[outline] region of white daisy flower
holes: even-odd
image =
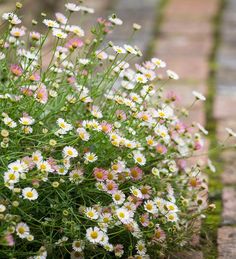
[[[60,22],[62,24],[66,24],[68,20],[65,15],[64,15],[61,13],[57,12],[55,15],[58,22]]]
[[[119,46],[114,46],[112,47],[115,52],[119,54],[125,54],[126,52],[127,51],[123,48]]]
[[[136,73],[135,80],[137,83],[141,83],[144,84],[148,82],[146,81],[148,81],[146,76],[140,73],[138,73],[137,75]]]
[[[133,152],[133,157],[134,161],[140,165],[145,165],[146,163],[146,159],[144,155],[138,151],[134,151],[136,152]]]
[[[56,172],[60,175],[66,175],[68,171],[68,169],[64,166],[58,166],[56,170]]]
[[[77,252],[82,252],[84,250],[85,244],[83,240],[75,240],[74,242],[73,240],[72,246],[73,250]]]
[[[94,9],[92,8],[87,7],[83,6],[78,6],[80,7],[80,11],[84,11],[82,12],[93,14],[94,13]]]
[[[90,138],[90,134],[83,128],[79,128],[78,127],[77,132],[80,138],[84,141],[88,141]]]
[[[59,28],[59,24],[55,21],[54,20],[44,19],[43,21],[43,25],[44,23],[47,27],[52,28]]]
[[[123,207],[120,208],[116,210],[116,214],[119,220],[124,224],[128,224],[132,222],[133,218],[132,219],[133,215],[133,212]]]
[[[199,123],[196,124],[200,131],[201,131],[206,135],[208,135],[208,131]]]
[[[142,240],[139,240],[136,245],[136,248],[139,255],[144,256],[146,255],[147,250],[145,244],[146,243]]]
[[[136,197],[142,199],[143,197],[142,192],[137,188],[133,186],[130,188],[131,193]]]
[[[99,50],[95,52],[97,58],[101,60],[104,60],[108,58],[108,54],[104,51]]]
[[[136,30],[140,30],[142,27],[140,24],[134,23],[133,24],[133,29]]]
[[[91,219],[98,219],[99,215],[97,211],[93,208],[86,208],[85,213],[86,216]]]
[[[123,204],[123,203],[125,200],[125,194],[121,191],[120,190],[116,191],[113,195],[112,193],[112,198],[115,204],[119,205]]]
[[[152,58],[151,61],[157,68],[165,68],[166,67],[166,63],[160,59],[156,58]]]
[[[2,52],[0,52],[0,60],[6,59],[5,58],[5,54]]]
[[[152,214],[156,214],[158,211],[158,210],[155,204],[152,200],[147,200],[149,201],[146,201],[144,205],[144,209],[148,212]]]
[[[4,117],[3,121],[5,125],[6,125],[11,128],[15,128],[17,126],[16,122],[15,122],[9,117]]]
[[[4,173],[4,182],[11,185],[15,183],[19,182],[20,174],[17,172],[8,171]]]
[[[49,163],[46,161],[41,160],[41,161],[37,163],[37,167],[39,171],[40,170],[42,172],[52,172],[54,171]]]
[[[35,120],[30,116],[24,116],[20,118],[19,122],[23,125],[28,126],[34,124]]]
[[[33,152],[31,157],[34,163],[36,163],[36,164],[42,161],[43,159],[43,157],[40,151],[37,151]]]
[[[61,131],[66,133],[74,128],[73,127],[73,126],[65,121],[65,120],[61,118],[60,117],[57,121],[58,126],[63,130]]]
[[[23,222],[21,222],[17,224],[16,227],[16,233],[19,237],[23,239],[26,238],[28,238],[26,237],[30,234],[30,230],[27,224]]]
[[[169,78],[171,79],[178,80],[179,78],[178,74],[171,70],[167,70],[166,72]]]
[[[67,38],[67,34],[62,31],[61,29],[53,28],[52,31],[53,36],[54,36],[60,39],[64,39]]]
[[[16,160],[18,161],[13,162],[8,165],[8,169],[9,167],[10,171],[15,172],[21,173],[24,172],[25,168],[24,169],[23,165],[20,160]]]
[[[178,221],[178,217],[176,213],[172,212],[170,212],[165,215],[167,220],[167,221],[172,222],[177,222]]]
[[[85,33],[83,29],[81,27],[74,25],[70,25],[72,26],[68,26],[64,29],[66,29],[66,31],[68,31],[72,32],[79,37],[84,37]]]
[[[124,47],[124,49],[128,52],[132,54],[137,55],[137,51],[130,45],[125,44]]]
[[[75,12],[80,10],[80,7],[73,3],[66,3],[65,5],[66,9],[72,12]]]
[[[147,136],[146,139],[147,144],[152,147],[157,145],[157,142],[155,141],[153,136]]]
[[[74,158],[78,156],[78,151],[74,148],[70,146],[67,146],[63,148],[63,153],[64,157]]]
[[[229,136],[231,136],[236,137],[236,132],[235,132],[230,128],[226,128],[224,129],[228,132]]]
[[[85,153],[84,157],[85,161],[85,163],[92,163],[96,161],[98,159],[95,153],[90,152],[86,152],[88,153]]]
[[[208,164],[208,168],[209,168],[211,172],[215,173],[216,171],[216,167],[215,167],[210,159],[208,159],[207,164]]]
[[[38,197],[38,193],[35,189],[30,187],[25,187],[27,188],[22,189],[22,194],[24,198],[25,199],[32,200],[36,200]]]
[[[10,22],[11,24],[16,25],[21,23],[21,21],[16,14],[15,14],[11,12],[7,12],[9,13],[5,13],[2,15],[2,19]]]
[[[165,206],[169,212],[175,212],[179,211],[178,207],[172,202],[166,202]]]
[[[166,119],[172,116],[173,116],[173,110],[170,106],[166,106],[162,109],[158,109],[157,111],[158,115],[159,118],[163,118]]]
[[[123,23],[123,21],[115,16],[111,16],[110,18],[109,16],[109,21],[115,25],[122,25]]]
[[[104,234],[98,227],[94,227],[94,228],[91,227],[87,229],[86,232],[86,237],[90,242],[96,244],[94,243],[99,243],[102,239],[104,235]]]
[[[200,93],[196,91],[192,91],[192,93],[195,97],[197,100],[205,101],[206,99],[206,97]]]

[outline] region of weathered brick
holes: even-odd
[[[214,107],[214,117],[217,119],[228,119],[230,118],[235,119],[235,112],[236,96],[232,92],[231,95],[227,94],[221,94],[216,96]]]
[[[236,196],[236,189],[233,187],[224,187],[222,196],[223,204],[223,211],[222,216],[223,224],[228,224],[226,225],[232,224],[236,224],[236,202],[235,204]]]
[[[184,34],[180,35],[164,34],[159,42],[158,49],[164,56],[168,54],[169,55],[177,56],[182,58],[186,56],[189,57],[195,57],[204,56],[202,57],[208,56],[211,50],[212,44],[212,39],[209,34],[208,38],[206,36],[203,42],[201,38],[195,39],[197,38],[193,37],[184,35]]]
[[[198,18],[199,19],[209,19],[216,13],[218,5],[217,4],[217,0],[207,0],[209,1],[201,0],[180,0],[182,1],[176,0],[171,0],[168,7],[166,11],[167,16],[169,17],[170,16],[181,17],[181,19],[188,17],[190,19]]]
[[[218,230],[218,241],[217,239],[218,245],[218,259],[235,259],[236,257],[236,229],[235,227],[225,226]]]
[[[187,252],[176,253],[176,254],[171,256],[170,259],[203,259],[203,253],[200,251],[185,251]]]

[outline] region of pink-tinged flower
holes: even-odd
[[[33,161],[31,157],[27,156],[25,157],[23,157],[22,160],[27,166],[31,171],[35,166],[35,163]]]
[[[95,178],[96,178],[97,181],[103,181],[107,180],[107,178],[108,172],[105,170],[101,168],[95,168],[93,173]]]
[[[20,90],[24,95],[31,96],[33,95],[33,91],[27,87],[22,87]]]
[[[145,61],[147,62],[143,62],[143,66],[147,69],[150,70],[154,70],[156,66],[155,67],[155,63],[154,65],[151,61]]]
[[[168,102],[173,102],[181,100],[180,99],[178,95],[173,91],[169,91],[166,96]]]
[[[88,70],[84,69],[83,69],[81,73],[83,76],[87,76],[88,74]]]
[[[175,130],[179,133],[184,133],[186,129],[186,125],[182,122],[180,121],[176,123],[175,126]]]
[[[142,198],[139,198],[133,195],[131,195],[126,199],[135,206],[135,208],[139,207],[143,202]]]
[[[41,84],[40,85],[36,91],[35,93],[35,97],[37,101],[43,104],[46,104],[48,100],[48,93],[45,85]]]
[[[152,236],[152,241],[155,243],[159,242],[163,242],[166,238],[166,234],[165,233],[162,229],[158,227],[155,231],[153,237]]]
[[[115,193],[118,189],[118,186],[115,181],[109,180],[107,182],[106,180],[106,185],[105,185],[107,193],[111,194]]]
[[[118,244],[114,246],[114,252],[116,257],[121,257],[124,253],[124,248],[122,244]]]
[[[142,226],[147,227],[148,226],[150,222],[149,218],[149,214],[147,213],[145,213],[141,215],[139,221],[140,219],[140,224],[141,222]]]
[[[190,181],[188,182],[191,189],[199,189],[197,188],[201,187],[202,182],[200,178],[196,177],[192,177],[188,180]]]
[[[132,180],[137,181],[141,179],[142,179],[143,172],[141,168],[140,170],[140,168],[136,166],[137,167],[134,167],[130,169],[130,176]]]
[[[30,35],[31,39],[36,41],[40,39],[41,35],[39,32],[32,31],[31,33],[30,31]]]
[[[55,12],[56,19],[59,23],[64,24],[66,24],[68,20],[62,13],[57,12],[56,14]]]
[[[76,82],[76,81],[75,77],[68,77],[67,80],[68,83],[72,84]]]
[[[47,160],[48,163],[51,167],[54,172],[56,169],[58,169],[58,167],[57,163],[55,159],[51,157],[50,156]]]
[[[34,186],[38,186],[40,183],[41,182],[37,179],[32,179],[32,185]]]
[[[66,45],[66,47],[70,49],[70,50],[74,50],[75,49],[83,46],[84,44],[82,40],[78,38],[72,38],[74,39],[70,39]]]
[[[101,17],[100,16],[97,20],[98,23],[103,26],[103,32],[106,34],[112,32],[111,27],[112,27],[112,23]]]
[[[151,186],[147,185],[143,185],[145,186],[141,186],[140,189],[140,190],[142,194],[144,199],[149,199],[151,195],[152,191]]]
[[[185,170],[185,169],[187,165],[187,164],[186,160],[182,159],[181,159],[177,161],[177,166],[178,164],[179,169],[184,170]]]
[[[7,246],[14,246],[15,242],[13,236],[11,234],[7,234],[4,238],[4,242],[5,241]]]
[[[15,75],[16,76],[21,76],[23,74],[23,70],[20,66],[16,64],[12,64],[10,67],[10,69],[11,73]]]
[[[112,124],[110,124],[106,122],[102,122],[101,125],[101,130],[105,133],[110,133],[112,130]]]
[[[167,149],[165,145],[159,144],[156,146],[156,150],[159,154],[163,154],[162,155],[167,153]]]
[[[203,145],[202,141],[196,140],[194,144],[194,150],[198,150],[202,149]]]
[[[117,110],[116,113],[117,118],[120,120],[125,121],[127,117],[125,112],[122,110]]]
[[[30,81],[39,81],[40,79],[40,75],[36,73],[33,73],[29,78]]]

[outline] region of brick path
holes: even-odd
[[[219,140],[223,141],[227,137],[227,133],[225,131],[225,127],[229,127],[236,130],[236,108],[235,110],[236,98],[236,51],[235,47],[236,39],[236,18],[235,14],[236,10],[236,0],[228,0],[226,3],[226,7],[223,16],[223,22],[221,26],[222,41],[220,47],[218,55],[218,63],[219,65],[217,79],[217,93],[215,107],[215,117],[217,121],[218,128],[217,128]],[[236,258],[236,201],[236,154],[235,150],[228,150],[222,153],[221,158],[224,163],[224,170],[222,176],[223,187],[222,198],[223,202],[222,225],[218,231],[218,259],[232,259]],[[230,141],[231,145],[236,142]]]
[[[177,92],[182,97],[181,104],[187,107],[192,104],[194,98],[191,91],[195,90],[206,94],[208,89],[207,81],[209,72],[209,56],[212,50],[214,40],[212,35],[213,29],[212,19],[217,12],[218,2],[217,0],[180,0],[169,0],[164,12],[164,19],[160,31],[160,35],[157,37],[154,51],[155,55],[165,60],[170,68],[179,74],[181,80],[170,83],[167,87]],[[205,116],[204,103],[199,102],[191,109],[189,119],[199,122],[203,125],[205,124]],[[177,258],[203,258],[203,254],[200,250],[195,252],[189,252]],[[207,157],[202,157],[198,159],[204,159]]]

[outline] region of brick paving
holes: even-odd
[[[113,34],[110,35],[109,39],[115,43],[119,45],[119,44],[123,45],[132,34],[132,27],[133,23],[137,23],[141,25],[142,29],[136,34],[130,43],[133,45],[137,45],[142,51],[146,51],[152,37],[154,28],[158,5],[160,1],[158,0],[119,0],[113,5],[113,9],[119,18],[121,18],[125,23],[121,26],[116,28]]]
[[[169,0],[165,9],[164,16],[164,20],[160,29],[160,34],[156,40],[154,52],[156,56],[166,61],[170,69],[178,73],[181,79],[179,81],[168,84],[167,88],[175,91],[182,97],[181,104],[187,107],[193,103],[194,99],[191,91],[195,90],[207,95],[208,88],[209,62],[209,56],[212,51],[214,44],[213,29],[214,31],[212,20],[218,11],[218,0],[180,0]],[[204,103],[198,102],[190,111],[189,122],[192,121],[200,122],[203,126],[205,123],[205,116]],[[202,251],[191,251],[179,254],[176,258],[203,258],[203,254]],[[197,157],[197,161],[206,160],[206,156]],[[198,242],[192,245],[199,245],[199,242]]]
[[[217,84],[217,93],[214,111],[216,111],[214,115],[217,121],[217,128],[218,138],[220,141],[224,141],[228,135],[224,127],[229,127],[236,131],[236,114],[235,110],[236,98],[236,51],[235,47],[236,39],[236,19],[235,15],[236,9],[236,0],[227,0],[223,16],[223,21],[221,27],[221,43],[217,59],[218,63]],[[226,150],[220,155],[223,162],[224,168],[222,176],[223,189],[222,196],[223,207],[222,216],[222,225],[218,231],[218,259],[232,259],[236,258],[236,201],[236,154],[235,150]],[[229,139],[228,144],[235,144],[235,141]]]

